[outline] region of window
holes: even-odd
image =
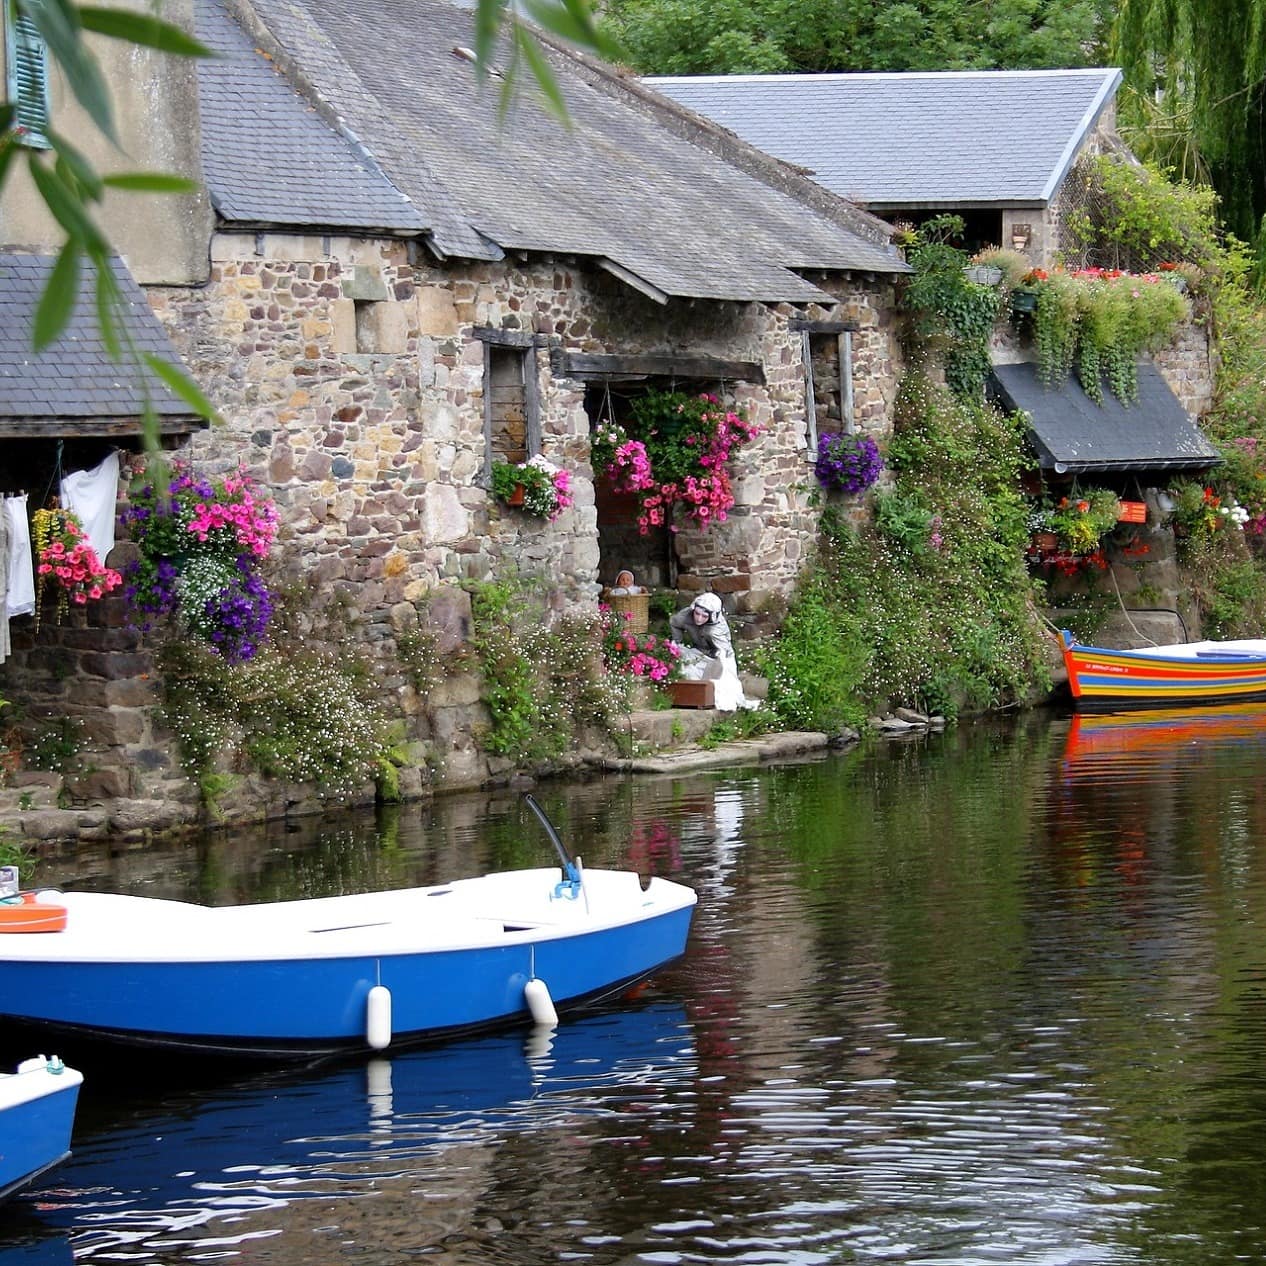
[[[49,119],[47,49],[34,24],[27,16],[14,17],[6,0],[4,30],[6,61],[7,99],[16,106],[16,124],[21,142],[32,148],[49,148],[47,133]]]
[[[484,343],[484,374],[485,476],[490,477],[493,461],[501,460],[518,464],[538,454],[541,449],[538,385],[536,367],[535,345],[532,336],[513,331],[477,330],[474,334]]]
[[[801,333],[805,381],[806,453],[810,459],[815,459],[820,433],[852,433],[855,429],[853,397],[852,334],[858,328],[854,323],[815,321],[792,321],[791,328]]]

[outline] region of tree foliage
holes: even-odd
[[[879,6],[868,0],[716,0],[708,5],[696,0],[612,0],[605,12],[605,24],[627,48],[634,67],[645,73],[670,74],[871,71],[911,71],[1069,67],[1099,64],[1103,56],[1102,37],[1114,8],[1107,0],[987,0],[969,5],[959,0],[908,0]]]
[[[1135,92],[1124,100],[1123,126],[1137,151],[1189,176],[1205,173],[1220,196],[1223,221],[1230,230],[1246,241],[1259,240],[1266,211],[1266,0],[1128,0],[1120,8],[1112,50]]]

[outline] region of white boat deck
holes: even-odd
[[[504,872],[430,887],[265,904],[216,907],[146,897],[88,892],[44,892],[39,899],[67,907],[67,927],[61,932],[4,936],[0,941],[0,958],[16,961],[196,961],[221,962],[403,954],[542,940],[626,923],[694,903],[693,891],[658,878],[643,889],[636,872],[585,870],[582,891],[577,897],[556,893],[561,871],[555,867],[527,871]]]

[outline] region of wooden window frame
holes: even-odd
[[[19,144],[31,149],[47,149],[52,147],[47,135],[51,114],[49,96],[48,67],[48,50],[34,23],[25,14],[13,19],[8,0],[4,0],[4,28],[6,88],[7,101],[16,107],[15,130]]]
[[[811,340],[814,335],[836,335],[839,361],[841,425],[845,434],[855,434],[852,350],[852,335],[860,328],[855,322],[794,320],[790,322],[790,329],[801,334],[805,390],[806,456],[809,461],[817,460],[818,431]]]
[[[484,447],[483,480],[490,485],[492,468],[496,455],[493,450],[493,402],[491,386],[494,351],[519,351],[524,393],[526,460],[542,453],[543,438],[542,433],[537,351],[538,341],[534,335],[517,331],[477,328],[473,336],[483,344],[483,417]]]

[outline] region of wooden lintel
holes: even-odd
[[[529,331],[503,329],[488,327],[476,327],[473,331],[474,338],[478,341],[495,346],[527,348],[533,345],[535,341],[535,335]]]
[[[789,319],[789,330],[794,331],[825,335],[857,332],[861,328],[857,322],[849,321],[810,320],[805,318],[793,318]]]
[[[668,356],[583,353],[568,351],[563,353],[563,376],[584,379],[607,379],[619,376],[660,376],[711,381],[732,380],[763,384],[766,380],[761,362],[731,360],[702,356]]]

